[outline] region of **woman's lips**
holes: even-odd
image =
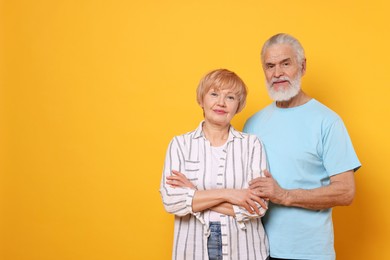
[[[225,114],[226,112],[222,110],[214,110],[215,113],[220,114]]]

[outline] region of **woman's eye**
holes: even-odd
[[[229,96],[227,97],[229,100],[233,100],[231,101],[235,100],[235,97],[233,96]]]
[[[214,97],[218,96],[218,94],[214,92],[213,92],[209,95],[214,96],[216,96]]]

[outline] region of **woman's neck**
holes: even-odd
[[[222,126],[212,124],[205,121],[203,124],[203,132],[206,138],[211,144],[211,146],[221,146],[226,143],[226,141],[229,135],[229,131],[230,125]]]

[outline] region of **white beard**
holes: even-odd
[[[287,77],[281,77],[277,79],[275,78],[272,79],[271,82],[266,81],[266,85],[267,87],[268,93],[272,100],[277,101],[287,101],[294,97],[299,93],[301,84],[301,73],[299,73],[295,78],[291,80]],[[280,89],[277,92],[272,86],[273,82],[277,81],[275,80],[287,80],[291,83],[289,87]]]

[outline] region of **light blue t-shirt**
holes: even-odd
[[[340,117],[334,112],[316,100],[313,99],[301,106],[290,108],[278,108],[275,102],[252,116],[245,124],[244,131],[258,136],[264,144],[269,164],[270,172],[282,188],[289,189],[311,189],[329,185],[331,176],[353,169],[357,170],[361,165],[357,157],[346,129]],[[276,258],[299,259],[331,260],[335,259],[332,217],[332,210],[310,210],[294,207],[286,207],[270,203],[269,209],[263,220],[269,240],[271,256]]]

